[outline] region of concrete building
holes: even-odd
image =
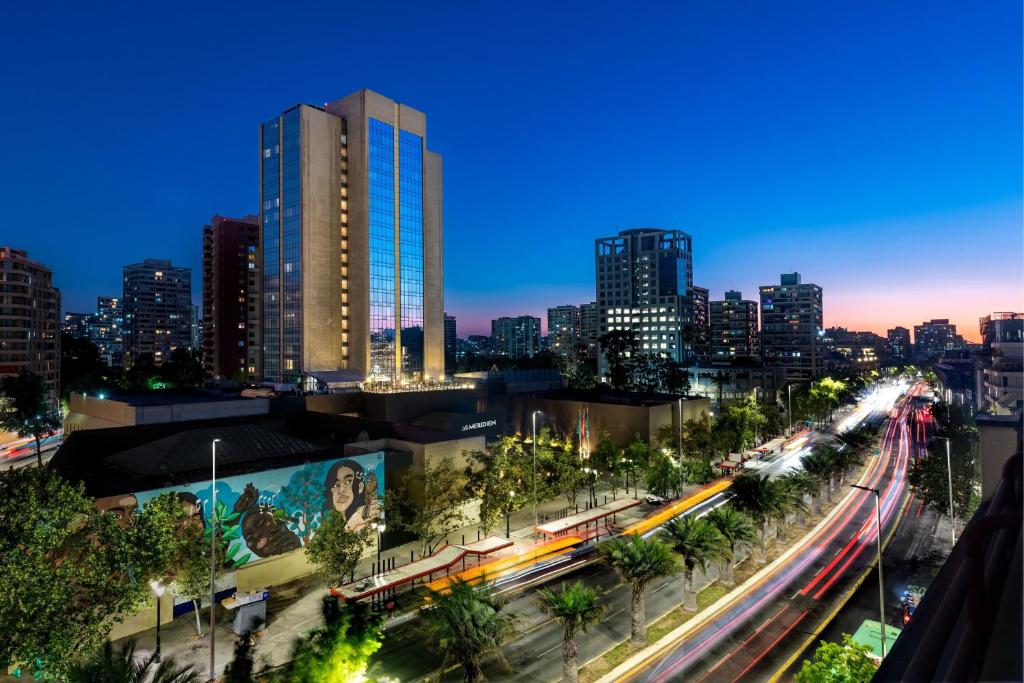
[[[590,361],[596,361],[598,353],[598,339],[600,335],[600,319],[599,310],[596,302],[585,303],[580,305],[580,344],[585,347],[584,357]]]
[[[852,331],[842,327],[826,328],[821,340],[823,349],[827,353],[826,364],[829,370],[850,369],[861,371],[878,369],[886,359],[888,341],[875,333],[862,331]]]
[[[910,330],[902,326],[898,326],[887,331],[887,350],[890,361],[897,364],[908,363],[912,357],[912,350]]]
[[[758,313],[758,302],[743,299],[741,292],[731,290],[726,292],[724,299],[710,302],[710,353],[712,362],[746,359],[754,359],[759,357]]]
[[[619,330],[634,332],[640,344],[640,352],[664,356],[688,365],[694,358],[692,342],[687,341],[688,328],[692,323],[692,237],[683,231],[652,228],[639,228],[620,232],[617,236],[595,239],[596,287],[600,335]],[[608,368],[602,353],[598,365],[599,375],[606,375]]]
[[[99,350],[101,356],[110,367],[121,367],[123,363],[124,336],[124,314],[122,305],[119,297],[101,296],[97,298],[97,310],[95,321],[90,339]]]
[[[711,361],[710,339],[711,335],[710,324],[711,311],[710,306],[710,294],[708,289],[694,285],[692,289],[691,305],[692,309],[692,326],[691,339],[693,346],[693,359],[697,364],[704,365]]]
[[[717,407],[720,403],[752,398],[761,403],[773,403],[783,398],[787,374],[785,368],[759,366],[750,361],[747,365],[741,361],[735,361],[732,365],[718,365],[691,369],[689,394],[706,397]]]
[[[914,357],[920,361],[927,361],[943,354],[948,351],[954,351],[963,348],[964,342],[962,337],[957,334],[956,325],[950,323],[949,319],[933,319],[914,326]]]
[[[579,308],[571,305],[562,305],[547,309],[548,348],[557,355],[569,358],[576,358],[581,340],[581,317]]]
[[[823,289],[815,284],[803,284],[799,273],[781,274],[779,285],[760,286],[760,295],[762,332],[761,336],[762,354],[766,365],[785,368],[790,381],[809,381],[825,371],[820,338],[823,333]]]
[[[41,263],[29,259],[27,252],[3,245],[0,249],[0,379],[26,370],[42,377],[56,406],[59,394],[61,307],[60,291],[52,285],[52,271]]]
[[[61,332],[77,339],[90,337],[91,328],[94,323],[94,314],[90,313],[70,312],[66,312],[63,317]]]
[[[993,343],[1012,342],[1024,342],[1024,313],[1008,312],[998,312],[981,318],[979,324],[983,347],[988,351]]]
[[[441,157],[427,149],[425,114],[368,90],[362,90],[324,106],[296,105],[261,126],[260,164],[262,276],[262,376],[266,381],[315,383],[315,373],[347,369],[375,383],[444,376],[444,343]]]
[[[986,357],[980,372],[980,410],[995,415],[1021,415],[1024,411],[1024,313],[996,313],[981,319],[981,331]]]
[[[215,215],[203,229],[203,302],[202,337],[203,365],[207,374],[216,379],[237,379],[241,381],[257,379],[259,340],[259,218],[252,215],[237,219]]]
[[[492,321],[492,330],[490,352],[496,355],[503,355],[512,358],[532,357],[541,351],[541,319],[530,316],[519,316],[514,318],[508,317],[502,317]]]
[[[445,365],[449,372],[453,371],[459,356],[457,329],[457,321],[455,316],[444,313],[444,343]]]
[[[123,266],[124,345],[125,365],[130,367],[142,354],[152,354],[154,362],[159,365],[170,356],[171,351],[177,348],[192,348],[192,331],[193,305],[191,299],[191,269],[182,267],[174,267],[170,260],[146,259],[141,263]]]

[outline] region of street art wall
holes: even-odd
[[[113,512],[126,524],[130,523],[135,511],[163,493],[175,492],[194,515],[202,520],[208,539],[215,515],[220,522],[227,566],[237,568],[250,562],[301,548],[315,533],[324,516],[333,510],[342,515],[350,529],[359,530],[381,514],[384,494],[384,453],[378,452],[218,479],[216,487],[216,510],[212,509],[212,492],[209,481],[105,498],[95,501],[99,508]]]

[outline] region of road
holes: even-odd
[[[628,606],[629,590],[608,567],[595,561],[593,547],[587,547],[565,557],[553,559],[538,567],[500,579],[495,585],[496,590],[517,593],[506,609],[521,616],[520,627],[527,632],[504,649],[504,654],[514,673],[510,674],[497,659],[484,661],[484,672],[491,680],[511,680],[534,681],[555,680],[560,676],[562,630],[556,623],[538,612],[533,593],[520,588],[542,584],[556,576],[565,581],[581,580],[604,591],[603,600],[609,607],[608,617],[598,626],[579,638],[579,662],[585,662],[628,638],[629,632]],[[421,646],[423,636],[419,619],[388,629],[382,649],[372,658],[381,667],[380,672],[408,682],[421,679],[436,671],[441,663],[440,656],[432,650]],[[870,419],[878,419],[887,414],[904,387],[891,386],[873,392],[852,411],[837,422],[835,430],[842,431]],[[680,605],[682,601],[682,576],[677,576],[655,582],[649,589],[646,604],[648,623]],[[816,443],[831,438],[828,433],[812,432],[803,440],[766,460],[761,468],[767,475],[776,476],[799,465],[801,456],[809,452]],[[728,493],[715,495],[689,510],[686,514],[702,515],[727,501]],[[462,674],[451,670],[444,680],[458,680]],[[656,533],[656,528],[644,535]]]
[[[34,439],[28,437],[0,445],[0,468],[15,468],[36,463],[36,448]],[[58,430],[58,432],[46,438],[41,440],[41,453],[44,463],[54,454],[63,442],[63,430]]]
[[[845,593],[875,557],[876,537],[874,494],[858,492],[842,503],[828,523],[802,543],[797,553],[723,610],[663,655],[645,663],[628,678],[637,681],[727,681],[768,679],[834,606],[836,598]],[[909,417],[914,410],[914,396],[923,390],[918,385],[894,407],[882,441],[881,453],[869,463],[865,485],[880,489],[883,536],[896,524],[899,512],[906,498],[906,471],[913,450],[924,446],[917,429],[912,429]]]

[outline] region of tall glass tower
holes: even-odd
[[[261,127],[261,222],[263,237],[263,289],[262,300],[263,378],[270,381],[314,384],[336,370],[349,370],[360,379],[390,383],[444,376],[441,158],[426,149],[426,119],[420,112],[363,89],[324,108],[298,105]]]

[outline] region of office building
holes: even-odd
[[[598,339],[600,335],[600,321],[599,310],[596,302],[585,303],[580,305],[580,340],[581,348],[584,348],[584,357],[589,361],[595,361],[598,353]]]
[[[823,297],[822,288],[814,284],[804,284],[799,273],[781,274],[779,285],[760,286],[762,356],[766,365],[785,368],[789,381],[808,381],[818,376],[825,370],[820,339],[823,334]]]
[[[917,360],[926,361],[942,355],[948,351],[954,351],[963,348],[964,343],[962,338],[957,333],[955,324],[951,324],[948,319],[933,319],[914,326],[914,355]]]
[[[26,371],[40,375],[46,385],[56,407],[59,391],[61,308],[60,292],[52,285],[52,271],[40,263],[30,260],[26,251],[4,246],[0,248],[0,379]]]
[[[889,359],[892,363],[901,364],[909,362],[912,354],[910,329],[900,326],[887,330],[887,347]]]
[[[208,376],[219,379],[234,379],[243,381],[257,378],[259,339],[259,221],[257,217],[231,218],[215,215],[203,229],[203,298],[202,343],[204,369]]]
[[[691,339],[693,346],[693,359],[697,364],[706,365],[710,359],[710,297],[708,289],[694,285],[692,289],[691,303],[692,307],[692,318]]]
[[[459,355],[457,331],[457,322],[456,317],[445,312],[444,317],[444,344],[445,362],[446,368],[450,371],[454,370],[454,366],[458,359]]]
[[[530,316],[519,316],[517,317],[502,317],[492,321],[491,352],[497,355],[503,355],[512,358],[532,357],[541,351],[541,319]]]
[[[157,365],[169,358],[171,351],[177,348],[192,349],[193,333],[193,306],[191,298],[191,269],[173,266],[170,260],[146,259],[140,263],[123,266],[124,347],[125,365],[129,367],[144,354],[150,354]]]
[[[1024,342],[1024,313],[1008,312],[998,312],[981,318],[979,322],[980,332],[983,346],[987,351],[994,343],[1005,342]]]
[[[262,378],[275,382],[313,384],[330,372],[344,370],[376,383],[444,376],[444,325],[442,267],[442,157],[427,150],[425,114],[365,89],[323,107],[296,105],[260,127],[260,165],[262,278]]]
[[[1024,410],[1024,313],[998,312],[980,319],[980,328],[986,356],[983,360],[979,375],[980,385],[980,410],[996,415],[1020,415]]]
[[[754,359],[759,357],[758,312],[758,302],[743,299],[740,291],[726,291],[724,299],[710,302],[710,354],[712,362],[730,361],[741,359]]]
[[[874,333],[863,331],[852,331],[842,327],[832,327],[826,329],[821,339],[823,349],[828,353],[827,368],[831,370],[853,369],[858,372],[868,370],[878,369],[887,357],[888,340]]]
[[[618,330],[633,332],[639,342],[640,352],[660,355],[688,365],[693,357],[692,343],[686,341],[687,327],[692,324],[692,237],[681,230],[666,230],[655,228],[640,228],[620,232],[617,236],[595,239],[596,288],[599,317],[599,335]],[[599,354],[599,376],[607,373],[606,360]]]
[[[575,358],[581,341],[581,325],[580,308],[570,305],[562,305],[547,309],[548,348],[555,354],[567,358]]]

